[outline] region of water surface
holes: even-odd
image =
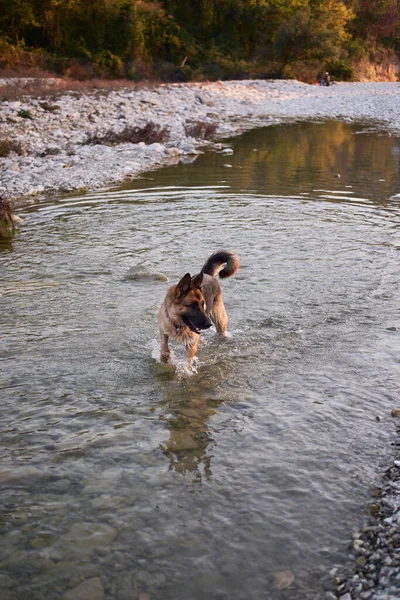
[[[390,454],[395,431],[389,411],[398,407],[400,198],[399,139],[368,131],[365,127],[330,122],[273,127],[251,132],[229,142],[235,154],[206,153],[191,164],[180,164],[157,171],[122,189],[41,202],[24,211],[25,224],[12,243],[0,252],[1,448],[0,460],[1,510],[0,580],[6,600],[58,600],[86,578],[103,588],[106,600],[134,599],[145,593],[153,600],[320,599],[332,585],[331,568],[351,566],[348,545],[368,509],[372,491]],[[232,339],[221,341],[211,329],[203,336],[196,373],[189,375],[182,371],[183,349],[173,347],[177,368],[158,363],[157,312],[168,284],[154,281],[123,281],[129,267],[143,261],[177,281],[185,272],[197,273],[210,253],[219,248],[233,249],[243,260],[238,275],[222,283]],[[287,573],[285,589],[277,589],[277,573]]]

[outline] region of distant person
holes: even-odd
[[[331,82],[331,78],[328,72],[326,72],[324,78],[324,85],[329,86]]]

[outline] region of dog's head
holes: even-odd
[[[201,273],[192,279],[188,272],[179,282],[175,288],[175,301],[179,307],[179,316],[183,323],[192,331],[197,334],[201,334],[201,330],[208,329],[213,324],[206,313],[206,305],[204,297],[201,290],[201,285],[204,274]]]

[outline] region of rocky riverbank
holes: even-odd
[[[376,496],[371,500],[370,514],[360,531],[353,534],[352,547],[352,554],[354,558],[354,570],[346,574],[336,573],[335,582],[338,593],[327,592],[325,600],[392,600],[398,600],[400,596],[400,442],[396,441],[394,454],[396,458],[382,476],[381,487],[376,490]],[[392,415],[397,421],[397,440],[400,435],[399,410],[393,410]]]
[[[2,102],[0,117],[0,139],[10,142],[19,150],[0,159],[0,193],[11,199],[27,198],[50,193],[59,193],[110,186],[137,177],[140,173],[181,160],[193,160],[206,144],[223,152],[223,147],[203,139],[200,135],[205,126],[215,130],[214,139],[228,138],[246,129],[294,119],[327,119],[370,120],[393,132],[400,132],[400,83],[346,83],[323,87],[292,81],[233,81],[225,82],[178,84],[89,93],[73,92],[46,98],[23,98],[23,100]],[[91,136],[100,137],[110,131],[119,132],[129,127],[143,128],[149,122],[169,132],[162,143],[122,143],[117,145],[87,144]],[[197,137],[195,123],[202,124]]]

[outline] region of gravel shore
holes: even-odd
[[[400,596],[400,440],[400,410],[393,410],[392,415],[396,421],[396,427],[397,439],[394,452],[395,458],[392,463],[382,475],[381,486],[376,492],[375,498],[371,498],[370,515],[366,520],[361,530],[353,534],[351,551],[354,558],[354,567],[352,571],[345,574],[337,572],[335,576],[336,594],[327,591],[326,600],[393,600],[398,600]]]
[[[400,135],[400,83],[345,83],[324,87],[292,81],[242,81],[164,85],[89,94],[70,93],[51,99],[26,98],[22,101],[2,102],[0,116],[0,140],[11,140],[22,147],[22,155],[13,152],[0,160],[0,194],[14,201],[35,201],[39,196],[111,186],[136,177],[142,173],[167,164],[192,159],[208,146],[223,153],[225,146],[187,135],[188,124],[199,121],[216,125],[216,138],[227,139],[247,129],[300,119],[339,119],[349,121],[367,121],[395,135]],[[325,600],[394,600],[400,598],[400,460],[396,460],[383,475],[381,494],[374,498],[372,515],[362,530],[353,538],[354,570],[349,576],[336,575],[336,592],[327,592]],[[90,135],[122,130],[127,127],[143,127],[150,122],[170,130],[167,142],[150,144],[90,145],[85,143]]]
[[[168,164],[195,157],[208,142],[191,137],[187,132],[188,125],[195,122],[215,124],[217,138],[221,139],[236,135],[246,129],[297,119],[315,119],[370,120],[393,132],[400,132],[400,83],[343,83],[325,87],[293,81],[256,81],[174,84],[101,92],[90,94],[71,92],[49,99],[26,98],[22,101],[2,102],[0,116],[0,139],[15,142],[22,148],[22,156],[15,153],[0,159],[0,193],[11,199],[16,199],[110,186],[137,177],[140,173]],[[90,145],[85,143],[90,135],[122,130],[127,127],[143,127],[150,122],[169,130],[167,142],[150,144]]]

